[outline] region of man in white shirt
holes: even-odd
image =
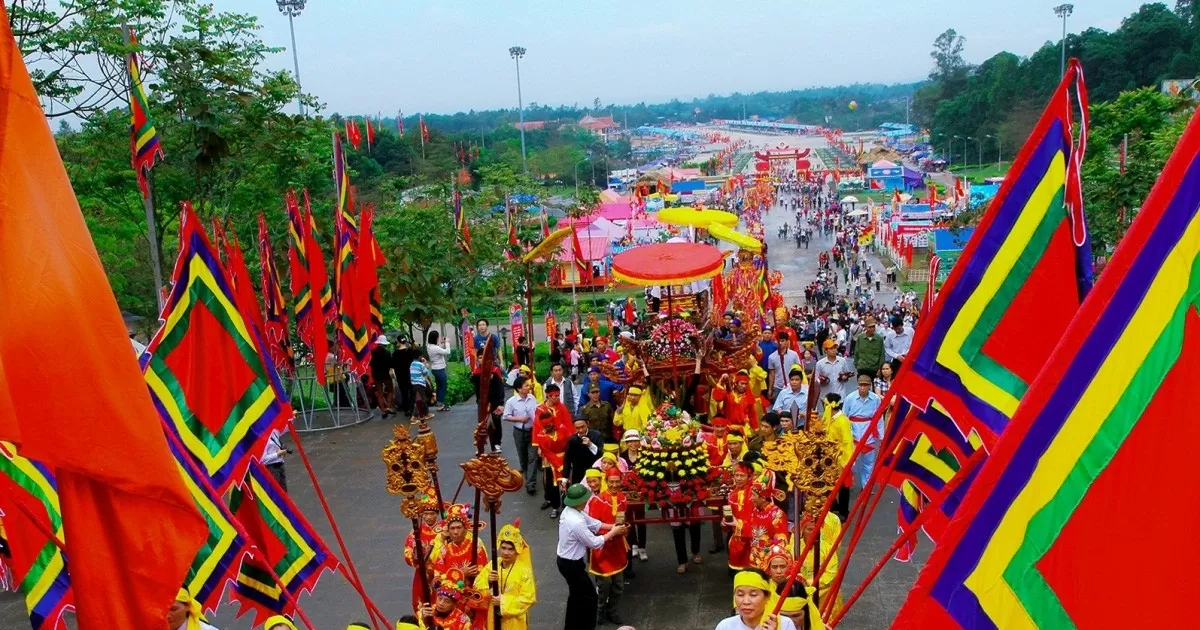
[[[274,430],[270,435],[262,456],[261,461],[283,490],[288,491],[283,454],[291,453],[291,449],[285,449],[281,442],[281,434],[280,430]]]
[[[559,537],[557,545],[557,568],[567,583],[568,589],[564,630],[594,630],[596,625],[598,598],[595,586],[587,572],[585,558],[589,549],[599,549],[612,538],[625,535],[626,525],[616,525],[609,528],[598,520],[582,512],[580,508],[586,505],[592,493],[585,485],[576,483],[568,488],[563,498],[564,508],[559,518]]]
[[[884,340],[884,348],[885,360],[892,364],[893,375],[897,374],[910,349],[913,338],[913,332],[911,328],[905,326],[903,319],[897,316],[892,318],[892,328],[885,333]]]
[[[502,420],[514,424],[513,436],[517,451],[521,472],[526,480],[526,491],[530,494],[536,493],[536,480],[540,465],[539,458],[532,442],[532,431],[538,403],[532,393],[532,383],[523,377],[518,377],[514,383],[515,393],[505,403]]]
[[[825,356],[816,363],[815,376],[820,385],[821,398],[830,393],[836,393],[844,398],[848,390],[855,386],[848,381],[854,372],[847,359],[837,354],[837,341],[828,338],[823,345]]]
[[[775,399],[783,389],[787,387],[789,376],[793,367],[800,364],[800,358],[796,351],[790,348],[790,338],[785,331],[780,331],[776,338],[778,345],[776,349],[768,358],[768,382],[771,388],[771,398]]]
[[[563,366],[559,362],[551,365],[550,376],[544,385],[554,384],[558,386],[560,393],[560,400],[565,405],[568,410],[576,410],[576,402],[573,381],[565,377]]]

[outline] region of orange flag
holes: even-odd
[[[57,478],[79,630],[159,628],[209,530],[190,497],[168,448],[161,421],[153,407],[117,306],[3,9],[0,5],[0,191],[0,292],[5,304],[0,310],[0,439],[17,442],[19,453],[47,465]],[[71,345],[49,358],[51,337],[66,333]],[[58,382],[51,396],[46,389]]]

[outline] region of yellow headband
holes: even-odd
[[[604,476],[602,471],[598,469],[594,468],[590,468],[585,471],[585,477],[592,478],[598,478],[603,479]]]
[[[397,622],[396,626],[396,630],[421,630],[419,626],[415,624],[404,622]],[[348,628],[347,630],[352,630]]]
[[[294,623],[286,617],[281,615],[278,615],[268,618],[263,626],[262,625],[263,630],[273,630],[278,625],[282,625],[291,630],[298,630]]]
[[[643,393],[643,389],[636,387],[630,387],[628,393],[631,394],[637,394],[639,395]]]
[[[755,588],[763,591],[769,593],[773,592],[771,587],[767,579],[758,573],[750,571],[741,571],[736,574],[734,578],[734,588],[745,587]]]
[[[807,598],[796,596],[785,598],[779,612],[782,614],[788,615],[797,614],[803,611],[808,602]]]

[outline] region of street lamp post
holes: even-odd
[[[1002,148],[1001,139],[997,136],[989,134],[984,137],[996,139],[997,143],[997,169],[1000,170],[1002,161]]]
[[[523,116],[523,102],[521,90],[521,86],[519,64],[520,59],[526,54],[526,48],[519,46],[514,46],[509,49],[510,56],[515,60],[518,92],[519,114],[521,146],[523,173],[527,174],[526,151],[525,132]]]
[[[968,140],[975,140],[978,144],[978,166],[981,170],[982,166],[982,152],[983,138],[968,138]]]
[[[299,16],[305,7],[307,0],[276,0],[278,10],[289,17],[289,27],[291,38],[291,46],[293,54],[294,70],[297,84],[299,89],[300,83],[300,75],[298,63],[298,56],[294,28],[294,17]],[[305,110],[300,91],[298,89],[297,100],[299,112],[301,116],[305,115]]]
[[[958,139],[962,139],[962,137],[955,135],[953,135],[950,142],[950,150],[951,156],[953,156],[954,146],[955,145],[954,140]],[[964,149],[963,165],[965,168],[966,160],[966,154]],[[965,138],[964,140],[964,146],[965,148]]]
[[[1055,15],[1062,18],[1062,29],[1060,75],[1065,74],[1065,48],[1066,42],[1065,38],[1067,33],[1066,28],[1067,17],[1071,15],[1073,11],[1073,5],[1064,3],[1053,8]]]

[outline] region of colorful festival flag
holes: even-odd
[[[1040,371],[1092,283],[1091,256],[1086,230],[1079,236],[1078,227],[1083,221],[1077,168],[1086,144],[1086,90],[1078,63],[1073,61],[1016,161],[920,324],[895,390],[897,394],[926,412],[934,402],[957,427],[957,435],[977,435],[982,448],[990,452],[1029,385]],[[1078,146],[1073,146],[1070,87],[1075,86],[1083,113]],[[912,443],[921,432],[932,433],[927,414],[919,418],[901,438]],[[893,486],[911,477],[901,474],[890,477]]]
[[[60,542],[65,540],[56,480],[46,466],[18,455],[15,446],[9,442],[0,442],[0,510],[4,513],[5,535],[9,540],[6,559],[13,571],[15,589],[22,594],[33,630],[58,630],[67,628],[61,617],[65,611],[74,608],[65,555],[46,534],[51,532]]]
[[[1179,482],[1194,477],[1194,445],[1200,438],[1200,424],[1183,420],[1195,417],[1195,384],[1200,365],[1200,125],[1194,116],[1156,183],[1098,281],[1057,343],[1040,374],[1027,389],[1013,418],[980,471],[892,626],[897,629],[920,628],[1106,628],[1135,625],[1153,629],[1191,626],[1200,552],[1190,535],[1200,527],[1200,506]],[[1134,551],[1131,579],[1123,581],[1120,600],[1137,603],[1132,609],[1114,602],[1113,595],[1088,577],[1110,575],[1123,540],[1130,536],[1145,548]]]
[[[305,219],[305,233],[308,268],[308,276],[312,293],[320,296],[320,307],[326,321],[333,323],[336,318],[336,310],[333,293],[329,280],[323,252],[319,246],[318,233],[308,191],[304,188],[303,192]]]
[[[293,614],[294,609],[283,591],[294,597],[305,591],[311,591],[324,571],[337,569],[338,563],[311,525],[262,463],[255,459],[244,482],[232,490],[229,505],[232,513],[242,526],[255,548],[244,559],[234,582],[231,599],[240,605],[238,617],[252,610],[254,614],[253,626],[261,626],[269,615]],[[268,564],[283,583],[282,588],[267,569]]]
[[[159,160],[165,157],[157,132],[148,114],[148,101],[141,77],[141,68],[140,57],[137,51],[138,41],[130,28],[128,34],[132,49],[127,58],[127,71],[130,79],[131,143],[132,165],[135,171],[139,188],[144,198],[149,195],[149,185],[147,174]]]
[[[458,246],[466,253],[471,253],[471,242],[469,230],[464,210],[462,206],[462,198],[461,191],[455,186],[453,193],[453,215],[455,227],[455,235]]]
[[[18,445],[20,455],[43,464],[56,480],[79,628],[158,628],[204,536],[204,525],[176,472],[132,353],[126,328],[12,31],[6,9],[0,4],[0,129],[0,155],[13,157],[0,163],[0,294],[4,301],[0,314],[0,439]],[[47,361],[47,331],[69,331],[70,345]],[[19,536],[8,524],[9,544],[15,549]],[[68,376],[71,385],[48,389]]]
[[[940,270],[940,256],[935,254],[930,256],[927,284],[925,293],[923,297],[922,304],[920,312],[922,317],[929,312],[929,310],[936,299],[937,293],[936,281]]]
[[[340,268],[337,295],[338,320],[336,326],[339,351],[338,356],[352,374],[360,375],[365,371],[370,350],[370,339],[368,331],[370,318],[369,301],[369,287],[363,285],[360,275],[360,262],[356,253],[350,252],[342,264],[336,265]],[[344,237],[354,245],[359,246],[365,245],[369,251],[371,243],[358,243],[358,239],[349,239],[347,235],[349,230],[340,216],[337,222],[340,227],[338,231],[340,241]]]
[[[375,141],[375,131],[369,116],[365,118],[366,138],[368,153]]]
[[[584,254],[578,234],[578,232],[574,225],[573,218],[571,222],[572,254],[572,261],[576,268],[578,277],[580,282],[591,280],[591,270],[589,262]]]
[[[235,232],[230,230],[223,244],[226,252],[226,264],[238,309],[247,320],[255,329],[260,337],[264,337],[265,324],[262,311],[259,306],[244,255]]]
[[[339,294],[341,277],[349,263],[350,258],[355,247],[358,231],[358,226],[353,214],[355,209],[348,174],[348,170],[345,153],[339,135],[335,132],[333,136],[333,175],[336,204],[335,213],[335,236],[334,293]]]
[[[295,371],[294,358],[289,339],[289,331],[288,316],[280,281],[277,265],[265,217],[260,211],[258,219],[259,229],[259,248],[261,277],[260,284],[263,297],[263,335],[270,356],[277,370],[282,373],[290,375]],[[291,213],[289,207],[289,223]]]
[[[399,112],[397,117],[398,131],[399,138],[403,138],[405,135],[403,115],[402,112]]]
[[[544,315],[544,323],[547,339],[556,339],[557,335],[557,323],[555,314],[552,309],[548,309]]]
[[[422,146],[429,142],[430,138],[428,128],[424,120],[423,115],[419,115],[419,124]]]
[[[207,537],[196,553],[183,583],[185,588],[204,610],[213,611],[219,606],[221,595],[238,570],[247,550],[247,542],[239,533],[222,508],[221,500],[214,492],[211,483],[197,476],[198,469],[184,459],[190,456],[183,452],[183,446],[172,436],[168,434],[168,442],[179,473],[195,505],[207,523]],[[163,422],[164,431],[168,426]]]
[[[239,307],[230,279],[189,204],[184,201],[180,253],[172,276],[173,285],[163,312],[164,324],[151,340],[143,360],[143,374],[152,399],[164,421],[220,494],[243,477],[252,457],[261,455],[271,431],[279,428],[293,416],[290,405],[281,398],[282,387],[272,363],[267,360],[263,340]]]
[[[361,133],[357,121],[352,118],[347,118],[345,121],[345,130],[347,139],[355,150],[359,150],[361,145]]]
[[[518,343],[520,338],[525,335],[524,324],[523,310],[520,304],[514,303],[509,306],[510,329],[514,345]]]
[[[379,282],[378,269],[387,261],[375,237],[373,224],[374,208],[373,204],[367,204],[363,209],[361,215],[361,232],[359,238],[359,248],[358,259],[359,263],[360,285],[365,289],[368,301],[367,308],[369,312],[368,328],[369,338],[372,340],[383,331],[382,300]]]

